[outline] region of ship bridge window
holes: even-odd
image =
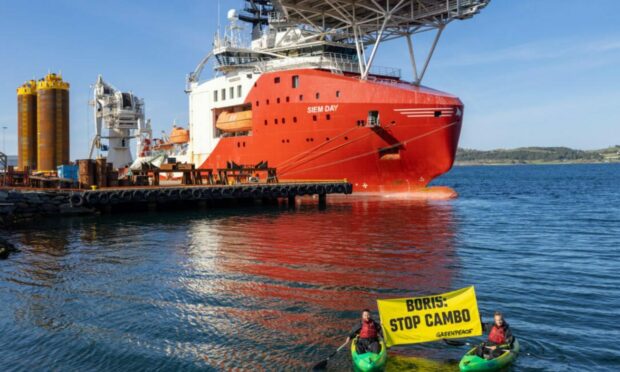
[[[234,87],[230,87],[229,92],[230,98],[232,99],[234,98],[234,94],[235,92]]]
[[[378,126],[379,124],[379,111],[369,111],[368,115],[368,119],[367,121],[370,126]]]
[[[226,100],[226,89],[224,88],[222,89],[221,90],[221,100]]]
[[[217,102],[218,100],[218,91],[216,90],[214,90],[213,94],[213,98],[214,102]]]
[[[122,93],[122,102],[123,108],[130,108],[132,107],[131,96],[129,93]]]
[[[237,88],[237,97],[240,98],[242,97],[242,85],[238,85]]]
[[[294,88],[298,88],[299,86],[299,77],[298,75],[294,75],[293,77],[292,75],[292,87]]]

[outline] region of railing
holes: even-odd
[[[305,56],[268,59],[251,58],[245,57],[241,58],[220,56],[220,68],[245,68],[254,67],[264,72],[297,68],[316,68],[328,70],[337,73],[342,73],[346,72],[351,73],[360,74],[360,67],[359,62],[356,56],[337,53],[323,53],[315,55],[305,55]],[[370,75],[374,75],[400,79],[401,77],[401,70],[397,68],[386,67],[382,66],[373,66],[370,70]]]

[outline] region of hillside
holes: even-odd
[[[600,150],[578,150],[565,147],[527,147],[512,149],[499,149],[486,151],[458,148],[455,163],[459,165],[490,164],[533,164],[556,163],[592,163],[620,161],[620,145]]]

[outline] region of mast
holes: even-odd
[[[275,11],[271,0],[246,0],[246,4],[243,12],[239,14],[239,20],[252,24],[252,40],[255,40],[261,37],[264,26],[267,26],[269,22],[269,15]]]

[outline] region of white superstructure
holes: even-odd
[[[219,114],[224,111],[251,110],[251,107],[242,107],[248,94],[261,74],[266,72],[299,69],[318,69],[330,71],[335,74],[355,74],[361,79],[401,79],[401,69],[374,66],[374,60],[379,46],[382,42],[398,38],[406,38],[413,72],[415,85],[420,85],[443,29],[452,20],[470,18],[487,5],[489,0],[264,0],[247,0],[244,12],[228,11],[229,23],[223,37],[216,36],[213,49],[188,77],[186,91],[189,96],[189,127],[190,131],[189,160],[198,165],[202,164],[214,150],[223,134],[215,126]],[[436,36],[423,64],[418,69],[412,39],[413,35],[428,31],[436,31]],[[200,76],[209,61],[214,61],[216,76],[211,80],[201,83]],[[252,24],[252,39],[244,43],[240,21]]]
[[[115,168],[120,168],[130,165],[133,161],[130,146],[130,140],[138,137],[138,148],[140,148],[143,134],[150,133],[150,124],[145,121],[144,101],[131,93],[120,91],[104,81],[100,74],[93,90],[93,99],[91,103],[94,109],[95,127],[95,135],[91,144],[89,157],[92,158],[95,149],[107,152],[107,163],[112,163]],[[106,145],[102,140],[108,140]]]

